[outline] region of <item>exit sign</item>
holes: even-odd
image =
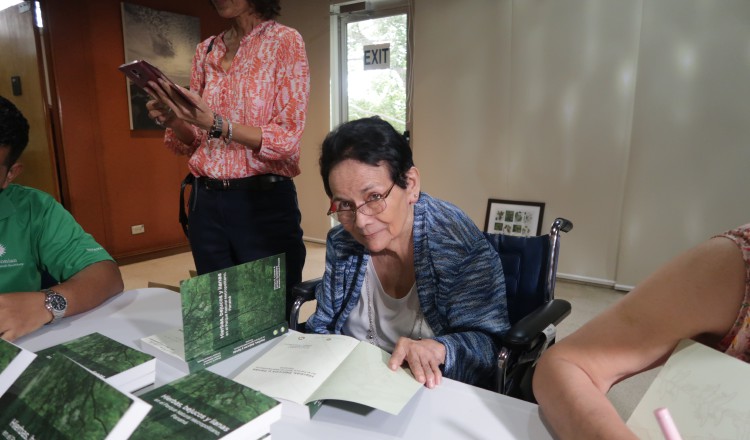
[[[383,43],[385,44],[367,45],[363,47],[364,51],[364,70],[390,69],[390,43]]]

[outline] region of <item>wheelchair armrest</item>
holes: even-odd
[[[315,290],[317,286],[322,280],[322,278],[317,278],[305,281],[300,283],[293,287],[292,292],[292,296],[295,298],[302,298],[305,300],[303,302],[309,301],[315,298]]]
[[[293,287],[291,297],[295,298],[291,308],[289,325],[291,330],[298,330],[298,326],[299,314],[302,304],[308,301],[315,299],[315,291],[317,286],[322,280],[322,278],[317,278],[305,281],[304,281]]]
[[[538,308],[528,315],[516,322],[503,337],[502,345],[511,349],[527,347],[533,343],[539,336],[545,328],[551,324],[556,325],[569,315],[571,310],[571,305],[568,301],[561,299],[553,299]]]

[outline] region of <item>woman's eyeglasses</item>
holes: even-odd
[[[371,216],[376,215],[384,211],[387,207],[385,198],[386,200],[395,185],[395,181],[383,195],[375,194],[372,199],[365,202],[360,205],[353,208],[344,208],[340,207],[340,202],[332,202],[331,206],[327,214],[334,217],[339,222],[343,224],[350,224],[354,222],[356,218],[356,214],[360,213],[364,215]]]

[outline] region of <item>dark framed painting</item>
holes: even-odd
[[[519,236],[526,236],[541,235],[541,231],[545,204],[540,202],[519,201],[495,199],[489,199],[488,202],[484,230],[485,232]]]
[[[137,60],[146,60],[158,68],[175,83],[185,87],[189,86],[191,71],[191,65],[197,46],[200,42],[200,22],[198,17],[163,11],[129,3],[121,2],[125,59],[125,63]],[[148,117],[145,104],[150,98],[144,91],[127,79],[127,87],[131,130],[164,130]]]

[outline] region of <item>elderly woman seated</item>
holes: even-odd
[[[420,175],[412,160],[412,152],[406,140],[387,122],[374,117],[345,123],[330,133],[323,142],[320,165],[325,190],[331,200],[329,214],[341,222],[328,233],[325,276],[316,291],[317,309],[307,322],[307,331],[349,335],[376,345],[393,354],[388,364],[393,370],[406,363],[418,381],[430,388],[440,384],[442,376],[472,384],[487,385],[494,369],[498,340],[509,327],[503,274],[498,255],[470,218],[457,207],[420,191]]]

